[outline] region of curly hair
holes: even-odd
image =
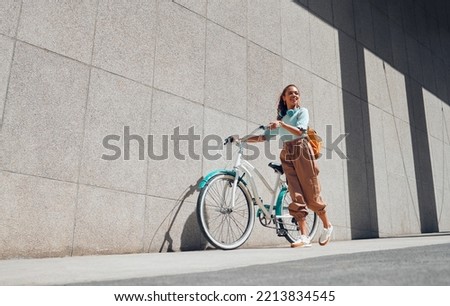
[[[283,97],[285,94],[288,88],[292,86],[298,88],[295,84],[288,84],[283,90],[279,98],[279,100],[277,110],[277,120],[281,120],[286,114],[287,112],[287,107],[286,103],[283,99]]]

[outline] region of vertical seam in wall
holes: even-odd
[[[283,52],[283,31],[282,14],[282,5],[281,0],[278,1],[279,9],[279,16],[280,34],[280,42],[279,40],[280,46],[280,55],[282,62],[282,79],[283,79],[283,61],[284,57]],[[283,80],[282,80],[282,83],[284,83]]]
[[[308,6],[309,7],[305,8],[307,12],[308,23],[309,35],[308,34],[310,52],[309,53],[310,69],[309,71],[314,78],[311,78],[311,88],[312,114],[315,121],[315,100],[314,87],[315,89],[314,83],[314,79],[315,77],[319,77],[316,73],[313,68],[313,60],[312,51],[313,47],[312,42],[312,34],[311,17],[312,13],[310,12],[309,3],[308,1]]]
[[[13,48],[11,56],[11,61],[9,65],[9,72],[7,81],[5,95],[4,93],[3,108],[2,112],[0,115],[0,131],[1,133],[3,127],[5,116],[7,104],[7,98],[8,96],[11,77],[13,64],[14,62],[16,47],[17,42],[17,38],[20,22],[22,13],[23,1],[21,1],[18,17],[13,40]]]
[[[206,106],[205,108],[206,102],[206,78],[207,56],[207,49],[208,27],[208,1],[206,1],[205,15],[204,17],[205,21],[205,25],[204,27],[205,31],[204,48],[204,69],[203,82],[204,80],[203,87],[203,99],[202,116],[202,120],[201,131],[203,139],[204,139],[205,135],[205,112]],[[203,171],[204,163],[204,154],[202,154],[201,153],[200,170],[201,168],[200,179],[201,177],[202,179],[204,170]],[[201,244],[204,237],[200,232],[198,236],[197,246],[195,247],[201,248]],[[203,153],[203,146],[202,148],[202,153]],[[182,201],[181,204],[183,203]]]
[[[155,92],[155,88],[154,86],[155,82],[155,78],[157,50],[157,46],[160,29],[159,27],[160,23],[159,20],[160,16],[159,11],[159,0],[155,0],[155,18],[154,29],[155,33],[154,42],[153,65],[153,69],[152,82],[151,86],[152,90],[150,103],[149,126],[149,135],[151,135],[152,130],[153,108]],[[149,197],[147,194],[149,183],[149,174],[150,158],[147,153],[146,174],[146,180],[144,194],[145,198],[144,205],[144,220],[142,232],[142,252],[150,252],[151,243],[149,245],[146,251],[146,245],[145,236],[147,227],[150,222],[148,220],[150,208],[149,207]]]
[[[246,3],[246,37],[245,35],[246,43],[246,98],[246,119],[245,117],[246,125],[246,130],[248,133],[249,129],[249,121],[250,119],[249,114],[250,116],[249,109],[249,102],[248,104],[249,96],[249,8],[249,0],[247,0]]]
[[[90,60],[88,77],[87,84],[86,96],[84,110],[82,129],[82,135],[80,152],[78,160],[78,168],[76,182],[76,195],[75,202],[73,223],[72,238],[70,256],[74,256],[73,255],[75,244],[75,236],[77,220],[78,205],[79,203],[80,178],[84,149],[86,134],[86,124],[88,108],[89,99],[91,83],[91,77],[93,66],[92,66],[95,42],[97,23],[99,8],[99,0],[97,0],[96,7],[95,19],[94,24],[94,33],[92,39],[91,59]]]
[[[205,15],[204,20],[205,18],[205,23],[204,30],[205,28],[204,47],[204,69],[203,74],[204,72],[203,87],[203,95],[202,122],[203,122],[202,127],[202,136],[205,137],[204,135],[205,131],[205,124],[204,126],[205,121],[206,91],[207,61],[207,48],[208,28],[208,0],[206,3]],[[201,162],[201,167],[203,173],[203,169],[204,161],[203,157],[202,155]]]

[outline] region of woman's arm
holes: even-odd
[[[281,127],[288,131],[292,134],[297,136],[301,136],[303,134],[303,130],[300,129],[296,127],[283,122],[284,121],[279,120],[272,123],[271,122],[271,126],[277,127]]]
[[[246,142],[254,143],[255,142],[262,142],[266,141],[266,137],[264,135],[261,135],[257,136],[253,136],[247,139]]]

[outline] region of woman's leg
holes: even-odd
[[[290,194],[292,201],[288,206],[289,212],[296,220],[299,226],[299,230],[301,235],[305,235],[309,232],[307,226],[306,217],[308,214],[307,204],[306,203],[303,196],[303,193],[299,184],[294,182],[299,180],[297,178],[294,174],[289,180],[288,190]]]
[[[303,196],[303,192],[299,181],[297,175],[297,173],[292,162],[292,152],[288,152],[290,148],[292,150],[294,149],[289,147],[282,150],[280,155],[280,159],[282,163],[283,170],[285,174],[288,184],[288,190],[290,194],[292,201],[289,206],[289,212],[296,220],[299,226],[299,230],[301,235],[306,235],[308,231],[306,220],[306,216],[308,213],[306,202]]]
[[[327,214],[326,208],[326,204],[322,199],[320,194],[321,190],[318,178],[319,170],[317,166],[317,162],[314,158],[309,143],[306,141],[302,141],[299,147],[301,152],[298,159],[293,162],[304,197],[308,208],[317,213],[323,224],[324,230],[319,239],[319,244],[324,245],[329,242],[333,228]]]
[[[318,215],[321,220],[323,224],[324,229],[325,228],[327,228],[332,225],[331,224],[330,222],[327,214],[326,211],[322,214],[318,214]]]

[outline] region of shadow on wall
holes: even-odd
[[[180,234],[174,227],[179,216],[181,209],[186,205],[187,201],[186,201],[190,196],[194,195],[198,185],[203,177],[200,177],[197,182],[188,186],[178,198],[174,206],[167,214],[155,231],[150,242],[147,252],[150,252],[155,239],[162,230],[165,230],[164,237],[158,249],[158,252],[175,252],[173,236],[176,237]],[[183,251],[202,250],[206,248],[207,242],[204,238],[199,228],[195,210],[194,210],[185,221],[180,238],[180,245],[179,250]],[[163,226],[168,223],[168,228]]]
[[[345,130],[350,136],[346,138],[349,203],[352,239],[379,237],[378,220],[378,201],[375,186],[374,161],[366,77],[364,51],[366,49],[404,75],[411,134],[421,228],[422,233],[439,232],[439,227],[432,169],[429,134],[427,129],[425,108],[422,90],[426,89],[446,104],[450,105],[450,94],[445,83],[445,58],[448,58],[448,36],[442,36],[442,32],[447,33],[448,28],[439,24],[442,16],[433,15],[433,12],[448,11],[449,8],[445,1],[402,1],[394,0],[374,1],[370,0],[322,1],[292,0],[338,31],[338,42],[344,112]],[[428,26],[417,24],[417,20],[427,22]]]

